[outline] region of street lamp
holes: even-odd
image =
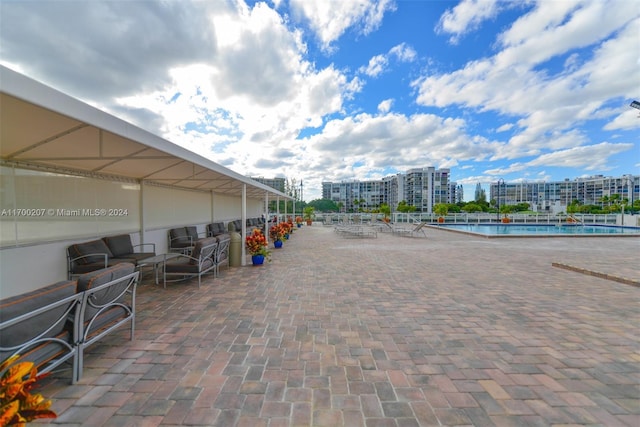
[[[500,223],[500,198],[501,190],[500,192],[501,184],[504,184],[504,179],[500,178],[497,182],[497,222]]]

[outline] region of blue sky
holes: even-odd
[[[640,8],[635,0],[450,1],[280,0],[263,2],[215,1],[18,1],[0,0],[0,63],[139,126],[240,173],[251,176],[284,177],[303,183],[306,201],[321,197],[321,181],[370,180],[420,167],[451,168],[451,178],[464,186],[466,200],[472,199],[477,182],[486,186],[500,178],[508,182],[552,181],[595,175],[615,176],[640,173],[640,112],[629,107],[631,101],[640,97]]]

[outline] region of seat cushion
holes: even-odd
[[[63,355],[71,356],[72,350],[62,343],[67,343],[72,346],[73,340],[73,336],[71,330],[64,330],[53,338],[62,342],[54,341],[47,341],[37,345],[22,349],[19,354],[21,356],[13,363],[15,364],[28,361],[34,363],[35,367],[41,372],[46,364],[54,359],[58,359]],[[4,360],[13,355],[14,351],[0,351],[0,360]]]
[[[225,226],[223,222],[216,222],[214,223],[208,224],[207,228],[209,232],[209,236],[218,236],[216,235],[227,233],[228,231]]]
[[[192,258],[190,261],[191,264],[197,264],[197,260],[200,256],[202,252],[202,248],[217,243],[217,237],[210,237],[208,238],[204,238],[197,241],[191,256]]]
[[[93,254],[107,254],[108,259],[114,256],[113,255],[109,248],[103,240],[96,240],[72,245],[68,248],[68,252],[71,258],[75,258],[86,255]],[[77,264],[88,264],[103,261],[104,257],[97,255],[78,259]]]
[[[210,257],[203,261],[202,270],[198,264],[193,264],[185,258],[182,259],[167,261],[164,268],[166,273],[176,273],[193,274],[197,274],[210,268],[213,264],[213,261]]]
[[[231,235],[227,234],[217,236],[218,243],[218,247],[216,251],[216,258],[215,260],[218,265],[224,264],[228,259],[229,255],[230,236]]]
[[[169,229],[170,237],[173,243],[189,243],[189,237],[187,231],[185,227],[178,227],[180,228]]]
[[[87,299],[83,321],[85,328],[82,332],[85,343],[91,342],[91,339],[95,338],[104,331],[117,326],[122,321],[133,317],[132,309],[124,292],[130,284],[131,280],[124,280],[92,294]],[[78,292],[91,291],[100,286],[128,275],[135,271],[135,266],[130,263],[120,263],[111,267],[80,276],[78,280]]]
[[[227,240],[230,240],[230,235],[229,233],[225,231],[226,232],[220,233],[214,236],[218,241],[219,242]]]
[[[41,371],[47,363],[64,355],[70,358],[73,352],[70,348],[73,344],[72,326],[66,314],[76,300],[56,307],[18,323],[0,330],[0,348],[18,347],[20,349],[6,350],[0,350],[0,360],[5,360],[18,350],[20,357],[15,363],[30,361]],[[0,300],[0,323],[13,319],[69,297],[76,295],[77,281],[61,281],[48,286],[20,295]],[[29,341],[43,333],[38,344],[28,346]]]
[[[198,239],[198,234],[197,227],[193,226],[189,226],[185,227],[187,235],[190,237],[192,242],[196,242]]]
[[[64,280],[27,293],[0,300],[0,322],[4,322],[58,301],[66,297],[76,294],[76,281]],[[62,306],[43,313],[23,322],[18,323],[0,332],[0,347],[11,347],[25,342],[37,336],[53,325],[64,313],[68,307]],[[66,327],[65,322],[60,322],[46,334],[47,338],[63,334]]]
[[[126,234],[121,235],[105,237],[103,239],[109,248],[111,252],[114,257],[120,257],[133,253],[134,251],[130,235]]]
[[[135,267],[133,263],[125,262],[121,262],[108,268],[82,275],[78,279],[77,288],[78,292],[82,292],[86,290],[94,288],[127,275],[135,271]]]
[[[69,272],[74,275],[83,274],[98,270],[105,268],[104,262],[97,262],[95,263],[81,264],[77,264],[71,269],[73,270]],[[111,263],[114,260],[110,260]]]
[[[95,288],[104,284],[123,277],[134,272],[136,267],[132,263],[122,262],[111,267],[82,275],[78,279],[78,292],[83,292],[87,290]],[[125,289],[128,284],[128,280],[96,293],[91,300],[97,305],[104,304],[111,301]],[[94,307],[88,306],[85,311],[85,321],[89,319],[95,315],[98,309]]]

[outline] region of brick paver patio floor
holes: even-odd
[[[318,223],[298,229],[282,249],[274,250],[271,264],[224,269],[218,278],[209,277],[198,290],[196,280],[169,285],[166,290],[147,282],[139,287],[135,341],[129,341],[126,331],[114,334],[87,350],[83,380],[71,386],[68,372],[49,378],[41,392],[53,400],[58,417],[52,424],[71,426],[415,426],[540,426],[557,425],[640,426],[640,287],[551,266],[553,262],[594,270],[640,282],[638,266],[639,238],[540,238],[490,239],[428,229],[426,238],[408,238],[379,233],[377,239],[345,239]]]

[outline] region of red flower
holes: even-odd
[[[267,242],[265,237],[261,230],[255,228],[252,233],[245,238],[246,246],[248,250],[251,255],[256,255],[260,254],[264,255],[268,255],[267,246]]]

